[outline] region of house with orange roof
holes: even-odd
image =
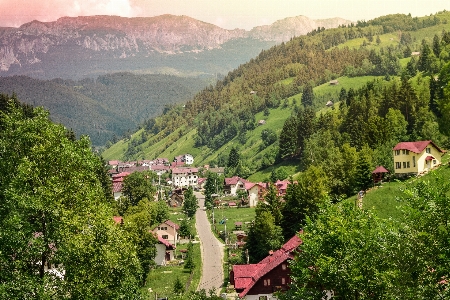
[[[426,173],[442,164],[442,156],[445,152],[441,149],[433,142],[430,139],[425,141],[405,142],[400,142],[393,148],[394,168],[394,172],[396,176],[420,175]]]
[[[273,293],[280,291],[287,291],[290,281],[290,274],[289,261],[293,259],[298,248],[303,243],[299,236],[295,235],[285,244],[278,250],[269,252],[269,255],[257,264],[235,265],[230,273],[230,282],[234,287],[240,298],[244,298],[249,300],[276,299]]]

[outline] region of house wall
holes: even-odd
[[[176,232],[174,228],[166,224],[160,224],[154,231],[155,233],[171,243],[175,243]],[[167,238],[165,237],[166,235],[167,237]]]
[[[289,277],[290,271],[289,266],[287,261],[286,261],[276,267],[258,280],[255,284],[247,294],[246,299],[251,295],[272,295],[276,291],[283,290],[287,290],[290,282],[290,275]],[[270,279],[270,284],[266,281]],[[265,286],[264,282],[265,280],[267,284]],[[267,298],[270,299],[277,299],[275,298]],[[283,265],[286,267],[283,269]],[[282,282],[284,277],[284,283]]]
[[[395,174],[420,174],[433,168],[441,164],[441,154],[435,147],[430,144],[425,150],[418,154],[410,151],[405,150],[401,150],[397,151],[393,150],[394,166]],[[434,162],[433,160],[427,165],[426,157],[431,155],[435,158]],[[430,149],[430,153],[425,152],[428,147]],[[398,164],[398,163],[400,163],[400,169]],[[413,163],[415,159],[415,164]]]
[[[198,177],[196,173],[192,173],[194,174],[175,174],[172,178],[172,180],[175,186],[181,187],[190,186],[196,186]]]
[[[158,243],[157,245],[156,243],[156,255],[154,259],[156,264],[159,265],[164,265],[165,263],[165,258],[166,246],[162,244]]]
[[[259,188],[256,186],[254,186],[248,191],[249,195],[249,206],[251,207],[255,207],[257,205],[258,201],[258,194]]]

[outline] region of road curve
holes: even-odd
[[[195,192],[195,194],[198,200],[198,204],[200,208],[196,210],[196,229],[199,236],[202,261],[202,274],[198,288],[198,290],[204,289],[208,292],[213,289],[215,289],[218,296],[224,281],[223,266],[224,246],[214,235],[211,231],[211,226],[206,213],[203,209],[204,205],[204,197],[201,193]]]

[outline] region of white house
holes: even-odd
[[[197,186],[198,182],[198,169],[196,168],[184,167],[180,167],[176,168],[172,168],[172,181],[174,186],[179,187],[186,187],[193,186],[193,187]]]
[[[174,251],[176,247],[174,246],[169,242],[161,237],[161,236],[157,235],[158,242],[156,245],[156,255],[154,259],[156,264],[159,265],[166,265],[166,262],[169,261],[173,260],[175,258],[174,253]]]
[[[234,176],[230,178],[225,178],[224,186],[224,190],[226,194],[229,194],[234,196],[236,195],[238,190],[246,191],[245,190],[245,183],[248,183],[248,181],[244,179],[237,176]]]

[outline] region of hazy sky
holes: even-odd
[[[171,0],[0,0],[0,26],[10,26],[17,27],[24,23],[34,20],[45,21],[53,21],[62,16],[103,15],[118,15],[126,17],[148,17],[164,14],[185,15],[229,29],[239,28],[250,29],[255,26],[270,24],[279,19],[302,15],[314,19],[341,17],[352,21],[363,20],[369,20],[382,15],[397,13],[410,13],[414,16],[425,16],[445,9],[450,11],[450,0],[444,0],[291,0]]]

